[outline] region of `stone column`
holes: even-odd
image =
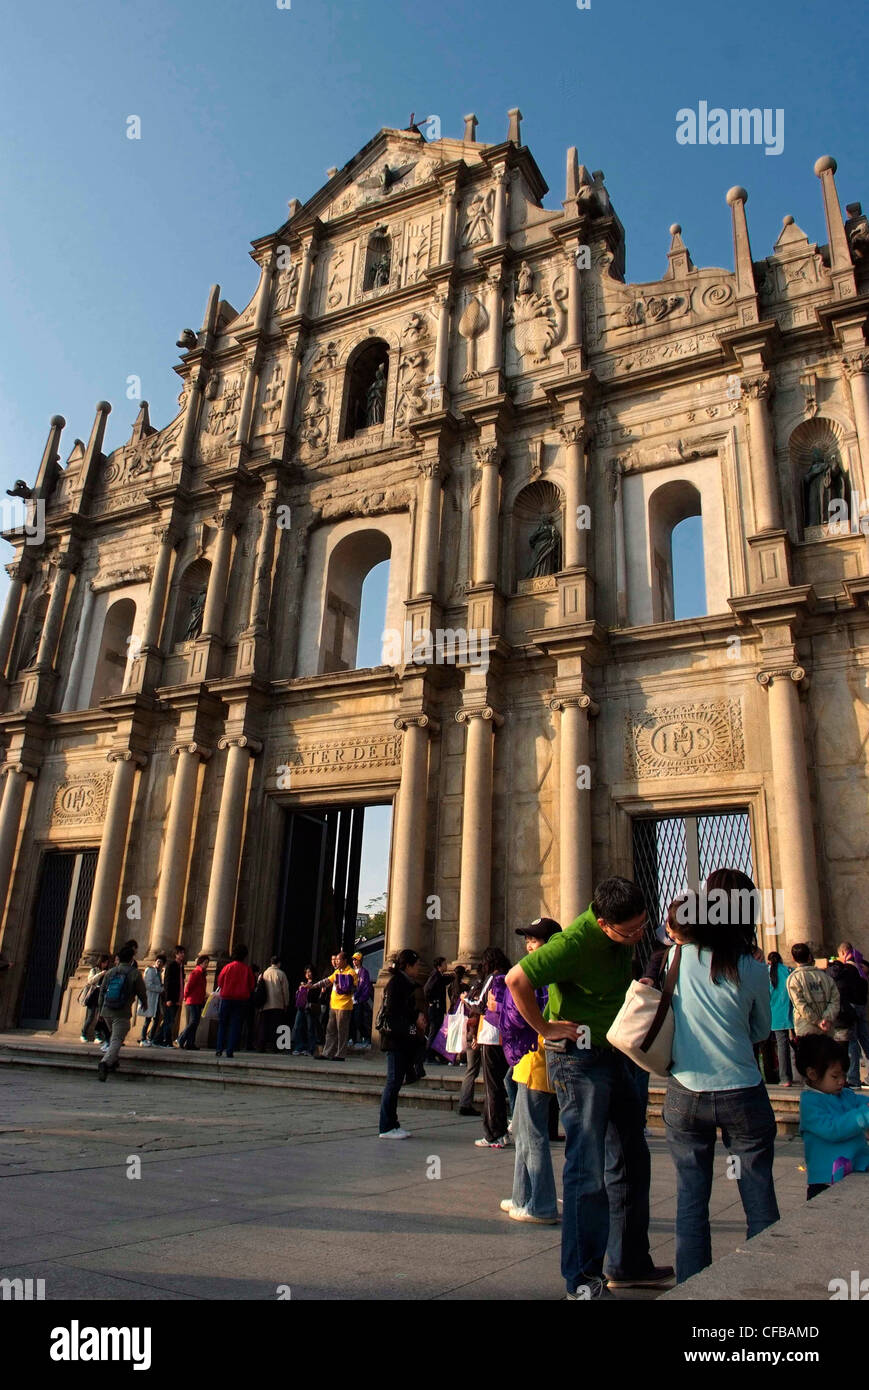
[[[842,364],[848,379],[852,403],[854,419],[863,471],[863,487],[869,491],[869,351],[853,354],[843,357]]]
[[[86,586],[77,635],[66,688],[60,712],[66,712],[79,708],[81,678],[90,632],[90,621],[95,599],[92,582],[88,582]]]
[[[194,368],[188,379],[188,391],[181,437],[179,445],[179,454],[182,462],[188,462],[192,453],[195,433],[199,417],[202,397],[208,374],[205,368],[201,365]]]
[[[503,336],[503,276],[501,268],[497,267],[489,272],[488,279],[489,293],[489,316],[490,320],[488,338],[487,370],[500,371],[502,364]]]
[[[211,757],[211,751],[196,742],[173,745],[171,755],[178,758],[162,856],[159,888],[148,954],[151,959],[160,950],[168,952],[178,943],[182,918],[200,762]]]
[[[0,625],[0,681],[5,676],[17,626],[22,596],[25,586],[24,561],[16,561],[6,565],[6,570],[11,579],[4,607],[2,621]]]
[[[126,750],[108,753],[107,757],[115,766],[102,835],[84,947],[84,958],[94,957],[109,950],[116,921],[118,897],[124,863],[137,766],[143,767],[147,760],[145,756]]]
[[[389,954],[407,948],[422,951],[424,944],[424,866],[426,837],[429,735],[438,731],[438,725],[425,714],[395,718],[394,727],[403,732],[400,786],[396,802],[389,912]]]
[[[459,961],[476,963],[485,947],[490,944],[491,915],[492,815],[494,731],[504,720],[490,706],[477,709],[459,710],[454,717],[461,724],[467,724],[463,801],[458,956]]]
[[[148,603],[142,647],[146,649],[159,646],[162,633],[162,625],[173,553],[179,542],[178,536],[170,526],[157,527],[155,533],[159,539],[159,547],[149,593]]]
[[[588,529],[580,529],[578,523],[580,519],[579,508],[586,505],[586,485],[584,447],[584,427],[580,424],[570,424],[560,430],[565,452],[565,517],[563,555],[563,568],[568,569],[585,566],[587,562],[587,545]]]
[[[296,303],[296,313],[300,315],[305,313],[307,308],[307,300],[310,289],[314,262],[316,258],[316,251],[314,247],[313,238],[309,237],[304,241],[300,274]]]
[[[456,215],[459,202],[459,195],[456,187],[448,189],[442,220],[442,248],[440,260],[442,264],[450,263],[454,260],[456,251]]]
[[[767,374],[741,378],[743,394],[747,401],[747,411],[749,426],[751,471],[753,480],[757,531],[781,530],[782,526],[782,507],[775,462],[772,429],[769,410],[772,382]]]
[[[0,767],[0,775],[3,779],[3,790],[0,802],[0,923],[2,923],[11,880],[13,864],[20,831],[21,815],[28,778],[35,775],[19,763],[11,762]]]
[[[499,501],[499,483],[500,451],[495,445],[476,448],[475,455],[482,472],[475,564],[475,581],[476,585],[497,583],[498,569]]]
[[[73,557],[69,552],[58,554],[56,561],[57,567],[37,655],[37,666],[52,669],[62,624],[70,576],[75,564]]]
[[[223,736],[217,747],[228,750],[225,770],[206,910],[202,951],[215,958],[228,949],[231,937],[240,858],[243,837],[250,758],[261,751],[262,744],[246,736]]]
[[[497,247],[505,244],[507,239],[507,175],[506,166],[502,164],[495,167],[495,197],[493,217],[493,245]]]
[[[435,595],[437,590],[442,476],[442,468],[437,459],[423,462],[419,467],[423,477],[422,500],[418,513],[419,521],[419,542],[415,596]]]
[[[271,580],[276,534],[277,503],[274,495],[267,495],[259,501],[257,505],[261,516],[261,525],[257,545],[254,579],[252,588],[249,615],[249,628],[263,630],[267,628],[268,611],[271,591]]]
[[[628,601],[624,515],[622,493],[622,471],[619,459],[614,459],[611,465],[610,483],[614,514],[616,577],[616,604],[618,625],[625,626],[628,621]]]
[[[210,574],[205,606],[203,614],[202,636],[222,637],[227,582],[229,574],[233,534],[230,509],[218,512],[215,522],[218,532],[214,561]]]
[[[785,945],[811,937],[821,925],[821,915],[816,852],[813,834],[804,731],[797,684],[805,678],[805,670],[797,665],[764,670],[757,677],[759,683],[767,689],[769,698],[769,720],[779,868],[784,899],[785,923]]]
[[[435,388],[448,387],[449,361],[450,297],[448,292],[438,292],[435,297],[438,310],[438,319],[436,345],[434,384]]]
[[[301,353],[301,339],[299,333],[292,333],[287,336],[287,344],[289,352],[287,367],[287,377],[282,399],[278,433],[284,436],[291,429],[293,420],[293,410],[297,384],[299,360]]]
[[[582,343],[581,284],[578,261],[579,243],[574,243],[566,254],[568,281],[568,294],[566,336],[564,347],[580,347]]]
[[[244,380],[239,418],[234,443],[247,446],[249,435],[258,373],[257,368],[257,351],[254,349],[247,352],[244,359]]]
[[[560,732],[559,813],[560,918],[563,928],[586,910],[593,895],[592,864],[592,832],[589,741],[589,719],[599,713],[599,708],[588,695],[556,697],[550,703],[551,710],[562,712]]]

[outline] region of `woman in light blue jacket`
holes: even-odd
[[[769,952],[767,959],[769,968],[770,989],[771,1029],[775,1039],[780,1083],[789,1088],[793,1083],[790,1042],[794,1037],[793,1006],[787,990],[787,979],[791,971],[784,964],[779,952]]]

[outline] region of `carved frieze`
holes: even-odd
[[[51,821],[54,825],[76,826],[101,823],[105,817],[112,776],[111,772],[82,773],[57,786],[52,806]]]
[[[707,775],[714,772],[743,770],[744,764],[744,741],[741,703],[739,699],[701,701],[629,712],[625,717],[625,773],[633,779]]]
[[[386,733],[353,738],[294,742],[278,753],[274,780],[279,789],[292,789],[304,783],[343,782],[370,779],[372,773],[392,780],[400,768],[402,743],[402,734],[393,729]]]

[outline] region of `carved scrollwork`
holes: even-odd
[[[798,684],[806,681],[807,677],[805,669],[798,665],[793,666],[785,665],[785,666],[770,668],[758,673],[756,678],[758,683],[765,688],[770,686],[776,678],[787,678]]]
[[[474,708],[461,709],[456,712],[455,719],[459,724],[466,724],[473,718],[479,718],[486,722],[491,722],[496,728],[500,728],[504,723],[504,717],[490,706],[482,706]]]
[[[177,757],[183,752],[193,755],[198,755],[202,761],[206,761],[212,757],[213,750],[195,741],[193,742],[183,742],[173,744],[170,749],[170,756]]]
[[[218,741],[218,749],[225,750],[235,746],[248,750],[253,757],[262,752],[263,746],[261,742],[246,735],[222,735]]]

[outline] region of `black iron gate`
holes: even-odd
[[[709,874],[719,867],[737,868],[754,879],[749,813],[745,809],[666,817],[635,819],[633,823],[633,846],[634,878],[644,893],[651,927],[638,950],[644,961],[654,947],[654,939],[663,929],[669,902],[688,889],[697,890]]]
[[[57,1022],[62,995],[82,953],[95,876],[98,852],[95,848],[79,851],[48,853],[43,860],[20,1019],[21,1026],[50,1026]]]

